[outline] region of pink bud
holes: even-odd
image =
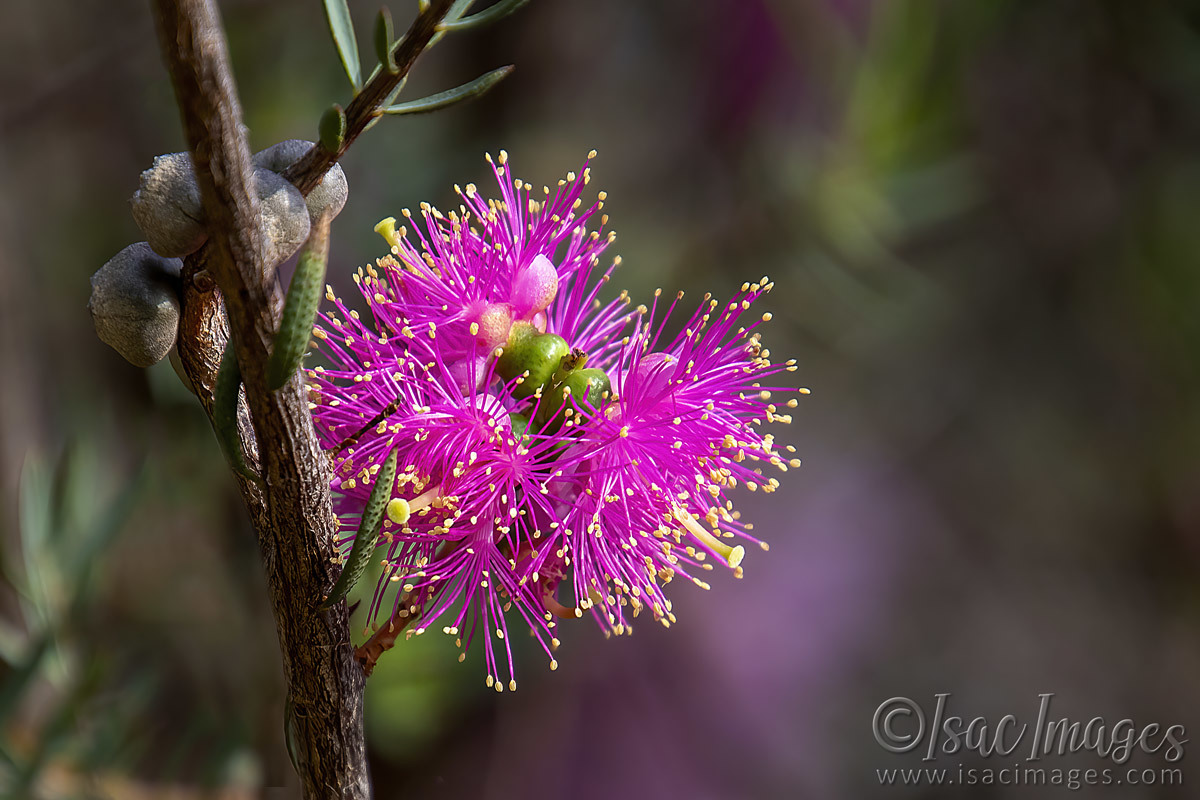
[[[460,390],[465,394],[482,389],[487,373],[486,356],[464,358],[452,364],[448,368],[449,376]]]
[[[508,340],[513,320],[512,310],[508,304],[495,303],[488,305],[481,311],[477,320],[478,329],[475,333],[478,341],[482,346],[490,349],[499,346]]]
[[[539,254],[530,264],[519,272],[513,284],[511,298],[516,319],[528,319],[534,314],[547,308],[554,299],[558,288],[558,278],[556,268],[546,256]]]
[[[642,393],[648,397],[657,397],[667,389],[675,372],[675,366],[679,361],[669,354],[658,352],[652,352],[642,357],[637,366],[627,378],[627,385],[626,392],[635,390]]]
[[[496,397],[490,394],[483,393],[476,396],[474,402],[476,407],[490,418],[491,422],[501,431],[511,430],[512,424],[509,415],[502,402]]]

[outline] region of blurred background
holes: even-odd
[[[890,696],[912,697],[931,715],[936,693],[952,692],[951,713],[1034,722],[1039,693],[1055,692],[1054,716],[1200,727],[1200,12],[1194,4],[1081,0],[938,2],[931,0],[537,0],[493,29],[447,39],[421,60],[402,99],[450,87],[507,62],[518,71],[486,98],[434,115],[382,121],[344,159],[352,197],[334,227],[332,278],[347,293],[349,272],[383,252],[373,223],[424,200],[449,207],[453,183],[489,185],[483,152],[507,148],[518,176],[548,184],[598,148],[592,188],[604,189],[624,266],[612,283],[645,300],[656,286],[727,295],[764,273],[776,281],[766,341],[777,359],[799,358],[798,382],[813,391],[778,435],[805,459],[775,495],[744,495],[741,509],[772,549],[747,556],[744,581],[718,575],[711,592],[676,586],[678,624],[608,641],[587,621],[563,630],[557,673],[526,647],[515,694],[488,691],[478,651],[461,666],[448,642],[424,636],[387,653],[367,688],[368,737],[378,797],[781,798],[1037,797],[1029,787],[880,787],[876,770],[923,763],[882,750],[870,732],[873,711]],[[138,235],[126,203],[154,155],[186,148],[146,4],[140,0],[7,1],[0,33],[0,546],[0,797],[293,797],[297,790],[283,743],[281,670],[255,540],[207,421],[166,363],[138,371],[95,338],[86,309],[90,274]],[[323,107],[350,98],[317,0],[224,0],[224,14],[253,149],[314,133]],[[1082,796],[1198,797],[1188,786],[1082,789]],[[364,44],[379,2],[350,2]],[[938,764],[999,768],[1000,760],[951,757]],[[1042,766],[1112,766],[1082,756]],[[413,8],[392,4],[400,28]],[[1134,766],[1172,766],[1144,755]]]

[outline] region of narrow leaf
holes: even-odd
[[[347,128],[347,122],[344,110],[339,104],[334,104],[323,113],[319,123],[319,141],[323,148],[329,152],[336,154],[340,152]]]
[[[308,239],[301,251],[295,272],[288,289],[279,332],[275,340],[267,370],[267,385],[269,390],[276,391],[285,385],[300,365],[310,341],[325,279],[329,242],[330,215],[327,210],[314,223]]]
[[[381,8],[376,20],[374,32],[374,42],[376,54],[380,64],[390,73],[397,73],[397,66],[395,62],[392,48],[393,42],[393,25],[389,9],[385,6]]]
[[[528,0],[500,0],[482,11],[451,22],[442,23],[439,27],[439,31],[454,32],[483,27],[499,20],[513,13],[530,1]]]
[[[377,474],[360,522],[352,547],[341,574],[320,608],[327,609],[341,601],[358,580],[366,569],[378,542],[384,513],[393,491],[398,458],[397,450],[393,449]]]
[[[427,48],[433,47],[446,35],[445,24],[455,22],[467,14],[475,0],[455,0],[432,37]]]
[[[71,606],[82,614],[92,599],[89,595],[91,573],[97,561],[121,531],[137,506],[149,481],[149,470],[143,462],[126,486],[106,507],[94,512],[81,540],[77,543],[71,556],[65,560],[66,572],[74,594]]]
[[[362,85],[361,69],[356,38],[350,14],[346,0],[324,0],[324,5],[331,33],[347,75],[356,93]]]
[[[283,727],[286,749],[294,769],[299,773],[302,767],[299,761],[299,754],[300,750],[295,722],[294,707],[289,696],[285,701]]]
[[[216,387],[214,393],[213,424],[220,443],[232,468],[239,474],[248,479],[256,482],[260,479],[246,464],[242,451],[238,428],[238,403],[241,384],[241,375],[232,337],[228,341],[219,367]]]
[[[29,644],[22,661],[9,671],[4,681],[0,686],[0,722],[6,726],[10,724],[18,704],[27,696],[29,685],[38,675],[44,660],[51,650],[52,644],[50,635],[44,635]]]
[[[383,108],[383,113],[392,115],[417,114],[433,112],[479,96],[487,92],[514,70],[514,66],[510,65],[489,72],[470,82],[456,88],[415,100]]]

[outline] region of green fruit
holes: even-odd
[[[497,373],[507,381],[515,377],[525,368],[519,366],[533,339],[538,333],[531,323],[525,322],[517,322],[512,325],[507,343],[504,344],[503,352],[497,362]]]
[[[570,372],[563,384],[570,392],[572,398],[575,402],[576,408],[587,413],[595,410],[601,403],[605,394],[611,391],[610,381],[607,375],[602,369],[592,368],[587,368]]]
[[[519,440],[528,434],[530,423],[529,417],[523,414],[511,413],[510,418],[512,434],[515,439]]]
[[[551,429],[557,429],[566,418],[565,410],[568,406],[568,396],[576,414],[588,415],[594,412],[602,402],[605,396],[611,389],[609,378],[603,370],[594,368],[571,370],[561,383],[557,383],[545,391],[535,419],[535,424],[539,427],[549,424]]]
[[[558,335],[533,333],[534,329],[528,325],[514,325],[512,333],[497,364],[497,371],[507,382],[528,371],[528,376],[513,389],[514,396],[519,399],[531,396],[551,379],[563,358],[570,351],[566,341]]]

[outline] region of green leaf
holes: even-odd
[[[49,548],[48,544],[51,534],[53,512],[51,506],[51,481],[49,471],[43,463],[33,455],[28,455],[23,466],[19,484],[19,517],[21,546],[20,551],[23,557],[22,593],[41,616],[47,614],[55,606],[51,601],[53,576],[43,569],[41,560]]]
[[[289,696],[285,700],[283,728],[287,753],[294,769],[300,773],[301,767],[299,760],[299,745],[295,719],[294,706]]]
[[[73,587],[72,616],[83,613],[90,600],[91,578],[92,570],[98,558],[107,550],[133,514],[149,483],[149,469],[143,462],[125,487],[104,508],[94,511],[85,528],[81,539],[69,559],[65,559],[69,578]]]
[[[327,18],[332,36],[347,75],[356,93],[362,86],[361,68],[356,38],[350,14],[346,0],[323,0]]]
[[[439,31],[454,32],[483,27],[500,20],[516,11],[529,2],[529,0],[500,0],[481,12],[454,21],[442,23],[439,27]]]
[[[23,659],[8,674],[0,688],[0,722],[7,726],[22,698],[26,696],[29,685],[38,676],[44,660],[52,648],[52,643],[50,635],[45,635],[30,643]]]
[[[365,571],[371,559],[379,538],[384,514],[394,489],[398,455],[394,448],[377,474],[361,519],[352,547],[341,574],[320,608],[328,609],[343,599]]]
[[[433,112],[479,96],[487,92],[514,70],[514,66],[510,65],[489,72],[470,82],[456,88],[415,100],[383,108],[383,113],[393,115],[416,114]]]
[[[319,141],[323,148],[329,152],[336,154],[340,152],[347,128],[347,122],[344,110],[339,104],[334,104],[323,113],[319,123]]]
[[[91,662],[81,677],[74,680],[73,685],[38,733],[31,753],[18,771],[12,796],[23,797],[32,796],[31,789],[38,781],[44,767],[54,755],[66,749],[70,743],[72,730],[75,726],[82,707],[94,697],[99,689],[102,676],[101,667],[95,662]]]
[[[276,391],[286,385],[301,363],[309,344],[324,285],[329,244],[330,214],[324,212],[313,225],[309,237],[302,250],[287,293],[279,331],[274,343],[267,370],[267,385],[269,390]]]
[[[374,32],[374,43],[376,54],[380,64],[390,73],[395,74],[398,70],[393,53],[393,27],[391,15],[389,10],[386,6],[381,8],[376,20]]]
[[[238,403],[241,384],[241,375],[232,337],[228,341],[219,367],[216,387],[214,393],[212,421],[220,443],[232,467],[237,473],[250,480],[257,482],[259,478],[247,465],[244,459],[238,428]]]
[[[16,664],[28,647],[26,634],[8,622],[0,618],[0,660],[10,666]]]

